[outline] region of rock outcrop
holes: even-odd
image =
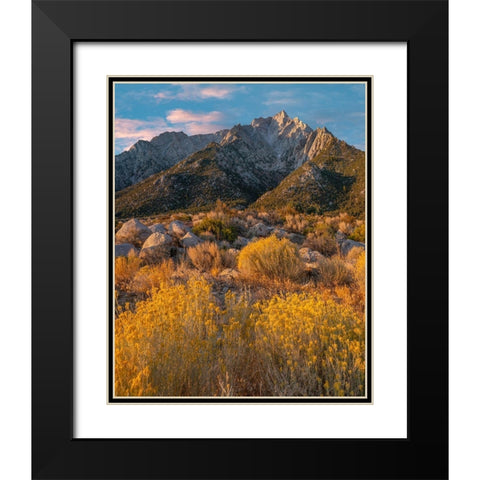
[[[136,218],[132,218],[122,225],[122,226],[115,235],[115,239],[117,244],[126,243],[131,243],[137,247],[141,247],[144,242],[152,233],[150,229]]]

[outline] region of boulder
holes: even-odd
[[[311,251],[311,255],[310,257],[312,262],[318,262],[325,258],[320,252],[316,251]]]
[[[150,263],[155,263],[167,258],[171,257],[175,249],[173,245],[173,238],[169,235],[156,232],[150,235],[143,245],[139,257]]]
[[[365,244],[360,242],[354,241],[350,239],[345,240],[339,244],[340,248],[340,251],[343,256],[346,256],[353,248],[358,247],[364,249],[365,249]]]
[[[347,236],[341,231],[339,229],[335,235],[335,240],[340,244],[347,240]]]
[[[183,247],[193,247],[201,243],[201,239],[194,234],[190,232],[188,232],[181,238],[180,243]]]
[[[269,235],[273,229],[273,227],[270,227],[266,225],[262,222],[258,222],[250,228],[250,233],[251,231],[252,236],[261,237],[265,237],[269,236]]]
[[[189,232],[191,232],[191,229],[182,222],[178,220],[175,220],[170,223],[168,227],[168,233],[178,238],[182,238],[183,237]]]
[[[152,225],[149,227],[152,233],[167,233],[167,231],[164,225],[160,223],[159,223]]]
[[[302,260],[307,263],[314,263],[320,261],[324,256],[318,252],[306,247],[302,247],[304,248],[299,249],[299,253]]]
[[[137,247],[141,247],[144,242],[152,233],[150,229],[138,220],[133,218],[128,221],[120,228],[116,234],[115,239],[117,244],[130,243]]]
[[[116,244],[115,247],[115,257],[134,255],[138,255],[138,250],[133,244],[129,243],[123,243],[121,244]]]
[[[301,245],[303,244],[305,240],[305,236],[295,233],[289,233],[291,234],[287,234],[286,238],[290,240],[292,242]]]
[[[233,247],[241,249],[247,245],[248,245],[249,241],[247,238],[240,236],[238,236],[233,243]]]
[[[283,229],[277,228],[273,228],[275,229],[271,232],[275,235],[280,239],[286,237],[288,234],[288,232]]]

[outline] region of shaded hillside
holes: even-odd
[[[218,198],[233,204],[247,205],[272,186],[262,172],[255,167],[255,159],[246,160],[241,156],[246,152],[251,153],[241,140],[222,147],[214,143],[210,144],[203,150],[197,152],[166,171],[152,176],[137,184],[116,193],[116,216],[120,218],[136,215],[141,216],[181,209],[187,209],[213,206]]]
[[[267,192],[253,204],[253,208],[270,209],[291,206],[301,212],[324,213],[342,210],[358,217],[363,217],[365,208],[365,153],[337,139],[332,134],[319,153],[285,178],[275,189]]]
[[[189,136],[182,132],[165,132],[153,138],[149,141],[141,140],[137,142],[128,150],[123,152],[115,157],[115,190],[118,191],[135,184],[143,180],[156,173],[166,170],[193,153],[204,148],[211,142],[219,142],[227,131],[223,130],[218,132],[210,134],[202,134]]]

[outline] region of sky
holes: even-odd
[[[322,83],[312,84],[290,83],[271,83],[267,84],[247,83],[137,83],[115,83],[115,153],[117,154],[129,148],[139,140],[147,140],[166,131],[182,131],[189,135],[213,132],[231,127],[237,124],[250,124],[254,118],[272,116],[284,109],[291,118],[297,117],[313,129],[326,126],[335,136],[364,151],[365,145],[365,87],[363,83]]]

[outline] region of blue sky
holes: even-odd
[[[168,84],[152,83],[116,83],[115,88],[115,154],[128,148],[140,139],[148,140],[164,131],[182,131],[189,135],[212,132],[239,124],[249,124],[255,118],[272,116],[284,109],[291,118],[297,117],[314,129],[325,126],[337,137],[363,150],[365,146],[365,86],[361,83],[304,84],[296,83],[283,84],[279,83],[262,84],[244,83],[172,83]]]

